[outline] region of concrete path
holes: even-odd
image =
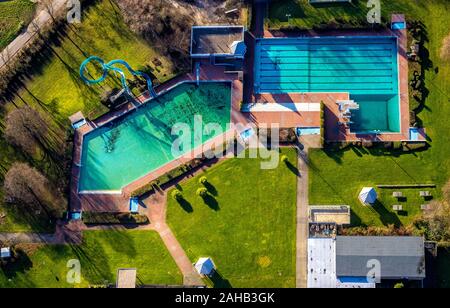
[[[0,54],[0,69],[18,53],[24,48],[25,48],[28,42],[33,39],[36,34],[36,27],[40,28],[54,21],[46,9],[42,6],[41,10],[37,12],[35,17],[28,27],[27,30],[17,36]],[[67,0],[54,0],[51,8],[55,13],[61,10],[66,8]]]
[[[73,244],[77,244],[81,243],[82,239],[81,224],[76,222],[70,223],[58,223],[54,234],[40,233],[0,233],[0,242],[4,242],[12,245],[17,244],[23,243],[28,244],[45,244],[54,245]]]
[[[316,148],[320,147],[320,136],[305,136],[300,138],[300,143],[298,146],[299,153],[298,154],[298,167],[299,173],[297,185],[297,215],[296,219],[297,223],[296,242],[296,288],[307,288],[307,251],[308,229],[308,218],[309,196],[309,179],[308,168],[309,170],[308,152],[310,148]]]
[[[190,260],[170,228],[166,222],[167,196],[167,189],[162,191],[157,192],[143,201],[146,207],[145,211],[150,220],[154,230],[158,232],[166,247],[176,263],[183,275],[183,285],[194,286],[205,285],[199,275],[195,270]]]

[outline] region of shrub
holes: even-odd
[[[173,180],[178,178],[187,172],[200,166],[204,161],[204,159],[193,159],[193,160],[184,165],[183,165],[168,172],[150,183],[143,186],[137,189],[131,193],[131,197],[139,197],[145,194],[149,193],[153,191],[155,187],[159,187]]]
[[[182,195],[181,191],[177,190],[179,189],[174,189],[176,190],[172,191],[171,195],[174,200],[179,201],[183,199],[183,195]]]
[[[108,212],[83,212],[83,222],[87,225],[91,224],[96,225],[102,225],[125,224],[136,224],[140,225],[149,223],[148,217],[144,215],[128,213]]]
[[[407,152],[410,151],[414,151],[418,150],[425,149],[428,147],[428,143],[426,142],[404,142],[403,145],[403,151]]]
[[[208,194],[208,190],[206,188],[202,187],[202,188],[197,189],[196,194],[201,197],[206,197]]]
[[[402,283],[396,283],[394,286],[395,289],[399,289],[404,288],[404,284]]]
[[[206,176],[202,176],[201,178],[200,176],[199,183],[200,184],[201,184],[205,185],[208,181]]]

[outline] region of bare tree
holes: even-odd
[[[65,202],[57,191],[51,185],[47,178],[38,171],[25,163],[14,163],[5,175],[4,186],[4,196],[6,202],[16,204],[20,206],[27,206],[27,209],[38,210],[43,210],[50,218],[59,216],[59,215],[63,209],[62,206]]]
[[[55,14],[56,14],[54,5],[54,1],[52,0],[41,0],[40,2],[43,6],[45,10],[49,15],[52,19],[54,23],[56,21],[56,17]]]
[[[429,209],[424,215],[427,225],[427,235],[428,239],[440,242],[446,242],[450,241],[450,204],[446,201],[438,202],[440,201],[434,201],[429,204]]]
[[[9,113],[6,119],[5,138],[12,144],[20,148],[25,152],[31,155],[35,154],[37,149],[37,145],[41,147],[43,150],[47,149],[46,141],[46,136],[49,129],[47,124],[38,112],[30,107],[26,105],[20,108],[15,109]]]

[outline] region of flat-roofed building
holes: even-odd
[[[308,239],[308,288],[375,288],[376,284],[385,280],[422,280],[426,277],[425,268],[425,246],[423,237],[397,236],[337,236],[335,237],[316,237]]]

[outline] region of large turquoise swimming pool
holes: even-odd
[[[353,123],[351,130],[359,133],[376,131],[387,132],[400,132],[400,117],[398,80],[397,37],[356,37],[272,38],[258,40],[256,44],[255,57],[255,80],[254,89],[256,93],[272,93],[276,94],[310,92],[348,92],[353,100],[360,104],[360,110],[355,112],[352,118]]]
[[[230,120],[231,112],[231,82],[204,82],[198,86],[193,83],[183,83],[137,109],[97,129],[84,136],[82,151],[82,162],[79,185],[79,192],[94,191],[118,191],[125,186],[154,170],[177,158],[172,153],[172,144],[179,136],[170,134],[175,123],[186,123],[193,131],[195,115],[201,115],[204,123],[219,123],[224,132]],[[201,137],[201,142],[205,142],[210,139],[215,137],[221,133],[212,131]],[[190,149],[183,149],[184,154]],[[194,142],[194,138],[192,138],[192,149]]]

